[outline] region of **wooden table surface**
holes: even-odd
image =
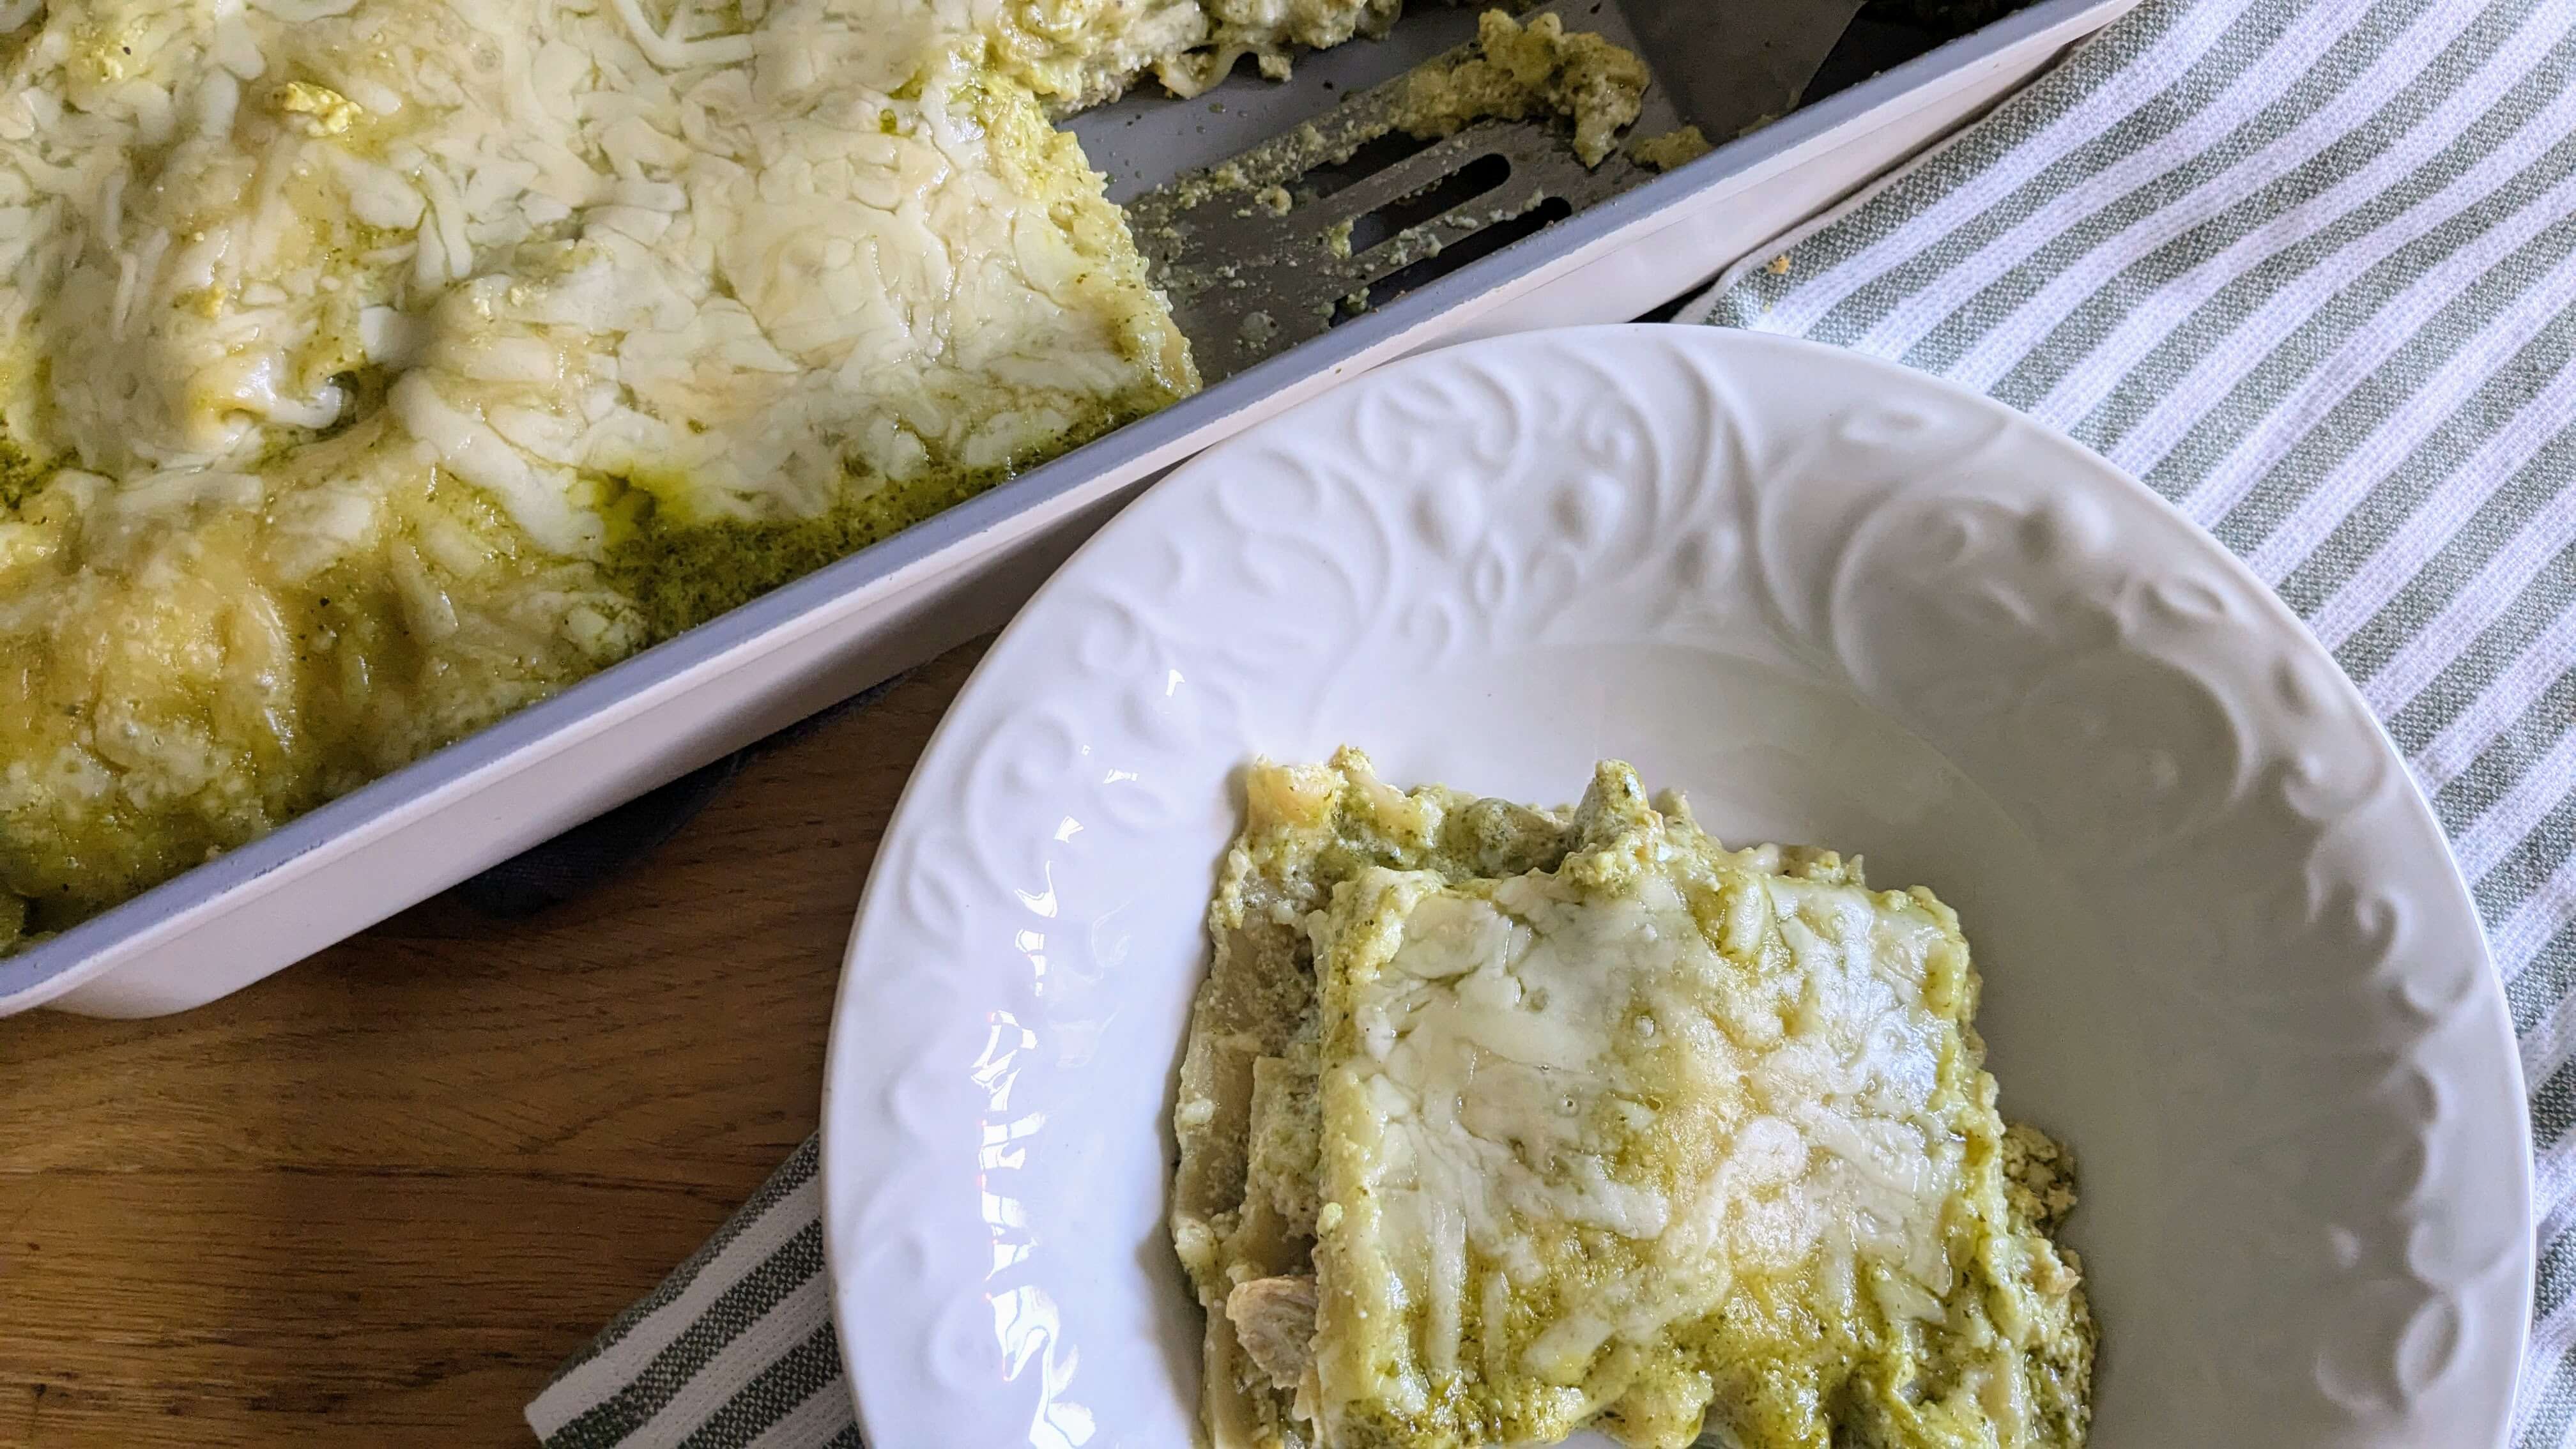
[[[641,865],[588,896],[521,923],[496,923],[438,899],[219,1003],[165,1021],[103,1022],[40,1012],[0,1022],[0,1446],[532,1445],[520,1411],[560,1361],[686,1256],[815,1128],[828,1016],[844,939],[881,832],[913,763],[981,645],[921,668],[879,702],[752,762],[717,802]]]

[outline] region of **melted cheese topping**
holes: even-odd
[[[1964,958],[1934,916],[1910,899],[1741,871],[1710,877],[1688,860],[1669,874],[1620,859],[1610,882],[1535,875],[1455,889],[1429,877],[1372,870],[1344,888],[1319,946],[1329,1019],[1346,1009],[1355,1051],[1324,1074],[1325,1109],[1337,1139],[1326,1190],[1343,1204],[1339,1352],[1325,1357],[1324,1391],[1397,1415],[1428,1415],[1441,1383],[1474,1366],[1487,1396],[1526,1396],[1485,1429],[1507,1441],[1567,1431],[1677,1359],[1671,1336],[1714,1315],[1743,1279],[1788,1280],[1848,1312],[1865,1290],[1902,1316],[1938,1318],[1951,1282],[1941,1207],[1960,1188],[1963,1151],[1950,1110],[1971,1104],[1956,1078],[1957,1032],[1924,998],[1955,993]],[[1749,962],[1723,955],[1700,926],[1687,893],[1698,893],[1721,931],[1756,942]],[[1678,1404],[1683,1441],[1696,1435],[1705,1401]]]
[[[937,0],[943,24],[991,36],[997,63],[1059,108],[1089,104],[1112,96],[1147,71],[1177,96],[1192,97],[1229,74],[1241,59],[1252,56],[1267,77],[1285,78],[1294,49],[1335,46],[1360,35],[1382,35],[1401,12],[1401,0],[965,0]]]
[[[1172,1223],[1176,1247],[1208,1316],[1203,1377],[1206,1421],[1215,1449],[1313,1449],[1312,1394],[1305,1391],[1303,1361],[1311,1357],[1313,1237],[1339,1213],[1319,1199],[1322,1114],[1309,914],[1329,904],[1334,887],[1365,864],[1386,863],[1457,879],[1550,866],[1566,853],[1569,826],[1563,816],[1429,787],[1407,794],[1384,786],[1356,751],[1344,750],[1328,766],[1257,766],[1246,776],[1247,821],[1227,858],[1209,918],[1216,948],[1211,974],[1194,1005],[1174,1124],[1179,1150]],[[1296,1333],[1280,1307],[1306,1306],[1304,1333]]]
[[[0,950],[32,905],[38,927],[72,921],[692,622],[685,606],[646,614],[635,588],[665,586],[637,545],[715,526],[781,528],[861,508],[876,532],[1194,387],[1185,345],[1072,138],[1054,132],[1026,81],[1094,91],[1221,28],[1153,21],[1161,7],[966,0],[54,0],[0,14],[0,738],[0,899]],[[752,587],[820,561],[782,551]],[[1050,35],[1052,73],[1015,36]]]
[[[1722,849],[1677,806],[1649,808],[1632,770],[1605,764],[1579,810],[1519,815],[1564,841],[1536,867],[1477,868],[1464,822],[1510,809],[1435,792],[1395,797],[1348,755],[1327,772],[1255,772],[1255,811],[1313,822],[1288,832],[1255,819],[1219,899],[1220,977],[1210,989],[1248,1004],[1235,906],[1273,854],[1272,880],[1322,879],[1330,907],[1310,915],[1312,998],[1294,1025],[1246,1023],[1234,1039],[1273,1042],[1253,1065],[1241,1207],[1192,1268],[1240,1349],[1210,1353],[1238,1387],[1209,1406],[1218,1443],[1406,1449],[1553,1441],[1588,1425],[1635,1446],[1688,1446],[1712,1413],[1745,1449],[1824,1449],[1847,1442],[2069,1449],[2083,1438],[2092,1328],[2071,1263],[2044,1234],[2071,1201],[2044,1137],[2006,1134],[1970,1023],[1977,986],[1954,916],[1927,892],[1877,892],[1830,852]],[[1316,1094],[1322,1118],[1299,1139],[1266,1145],[1293,1089]],[[1274,1204],[1278,1181],[1321,1180],[1320,1203]],[[1186,1191],[1175,1234],[1205,1209]],[[1282,1348],[1311,1319],[1304,1358]],[[1184,1119],[1184,1180],[1196,1159]]]
[[[347,3],[296,16],[233,4],[92,0],[57,6],[23,48],[0,118],[0,177],[9,177],[1,418],[20,448],[116,477],[254,461],[346,420],[357,398],[345,378],[368,366],[399,373],[387,400],[408,463],[442,466],[493,495],[539,546],[560,555],[597,551],[607,531],[585,474],[650,479],[683,510],[731,516],[815,511],[849,466],[898,480],[935,463],[990,467],[1063,430],[1087,400],[1179,378],[1182,348],[1134,283],[1082,246],[1078,161],[964,58],[842,0],[778,0],[742,30],[711,8],[651,21],[629,0],[544,5]]]

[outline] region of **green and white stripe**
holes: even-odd
[[[2565,1446],[2576,1416],[2576,952],[2576,4],[2566,0],[2150,0],[1983,122],[1722,281],[1688,317],[1835,342],[1953,378],[2063,428],[2160,489],[2282,592],[2358,682],[2418,774],[2473,886],[2510,999],[2532,1095],[2540,1262],[2534,1334],[2518,1415],[2524,1449]]]
[[[2485,917],[2532,1086],[2540,1260],[2534,1338],[2520,1405],[2521,1449],[2563,1449],[2576,1422],[2576,793],[2576,0],[2150,0],[1977,125],[1720,283],[1690,314],[1708,321],[1829,340],[1960,380],[2069,431],[2161,490],[2278,588],[2361,685],[2432,798]],[[821,1277],[815,1150],[810,1142],[708,1246],[614,1325],[528,1409],[548,1445],[857,1446]]]

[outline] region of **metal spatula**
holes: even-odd
[[[1416,141],[1399,129],[1408,76],[1357,93],[1311,122],[1132,200],[1126,210],[1208,382],[1230,375],[1565,217],[1615,196],[1659,174],[1619,150],[1590,168],[1575,155],[1570,125],[1555,121],[1484,121],[1439,141]],[[1712,0],[1704,5],[1629,6],[1639,19],[1629,35],[1598,0],[1559,0],[1532,13],[1558,13],[1569,30],[1597,29],[1637,49],[1655,72],[1630,136],[1651,138],[1691,122],[1720,142],[1791,110],[1857,12],[1862,0]]]

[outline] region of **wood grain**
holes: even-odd
[[[164,1021],[100,1022],[42,1013],[0,1022],[0,1446],[29,1449],[294,1443],[464,1446],[532,1443],[519,1412],[557,1364],[686,1255],[814,1129],[828,1017],[843,941],[882,829],[921,749],[982,645],[944,655],[873,706],[755,760],[712,807],[640,866],[587,897],[521,923],[495,923],[436,900],[221,1003]]]

